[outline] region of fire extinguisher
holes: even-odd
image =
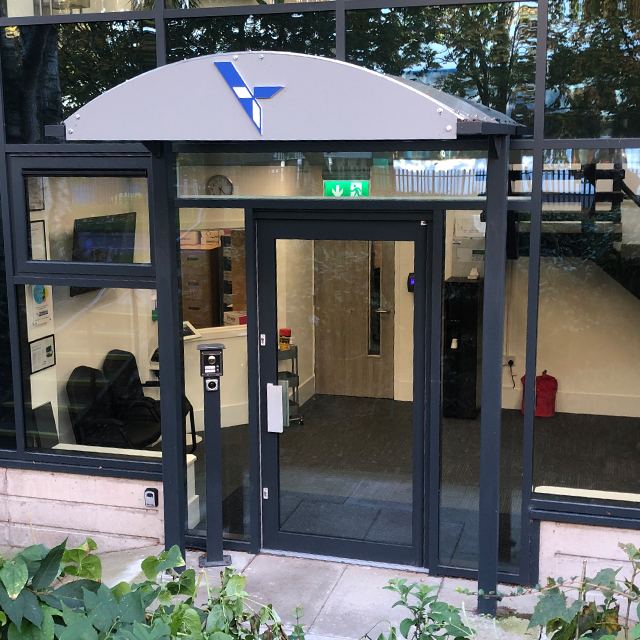
[[[553,417],[555,414],[555,408],[558,385],[557,379],[555,377],[548,375],[545,369],[541,375],[536,377],[535,394],[535,417]],[[522,414],[524,414],[524,408],[525,398],[524,394],[525,382],[525,375],[521,379],[523,387],[522,410]]]

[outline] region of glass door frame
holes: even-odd
[[[432,212],[392,211],[390,206],[386,211],[292,211],[267,213],[254,210],[257,256],[258,334],[266,336],[265,343],[259,347],[259,363],[262,521],[263,548],[328,556],[351,558],[382,562],[423,566],[428,556],[428,533],[429,493],[427,480],[429,476],[430,377],[431,313],[431,258],[433,246]],[[279,530],[279,496],[278,437],[266,429],[266,383],[276,383],[277,324],[276,293],[276,239],[359,240],[381,240],[410,241],[415,242],[414,337],[413,475],[413,545],[405,546],[284,532]],[[268,489],[268,498],[264,497],[263,489]]]

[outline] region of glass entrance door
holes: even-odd
[[[424,389],[426,248],[427,225],[416,222],[304,221],[262,221],[258,222],[259,331],[264,337],[259,356],[264,418],[268,415],[266,386],[272,384],[270,400],[282,398],[283,422],[281,434],[270,430],[281,425],[262,424],[264,547],[326,555],[419,564],[423,545],[423,510],[424,400]]]

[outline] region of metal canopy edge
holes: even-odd
[[[470,118],[470,103],[451,96],[444,102],[430,93],[447,96],[417,82],[409,82],[334,59],[287,52],[238,52],[199,57],[163,66],[128,80],[92,100],[65,120],[65,134],[68,141],[265,141],[454,140],[465,131],[460,125],[474,123],[473,134],[484,133],[486,124],[496,133],[505,126],[512,132],[516,124],[506,116],[495,118],[484,110],[474,109],[480,120]],[[466,112],[456,107],[460,102],[467,105]]]

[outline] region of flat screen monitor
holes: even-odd
[[[73,246],[72,258],[73,262],[116,263],[133,263],[134,259],[136,220],[136,212],[76,219],[74,223]],[[70,291],[70,296],[75,296],[100,289],[95,287],[79,287],[71,286]]]

